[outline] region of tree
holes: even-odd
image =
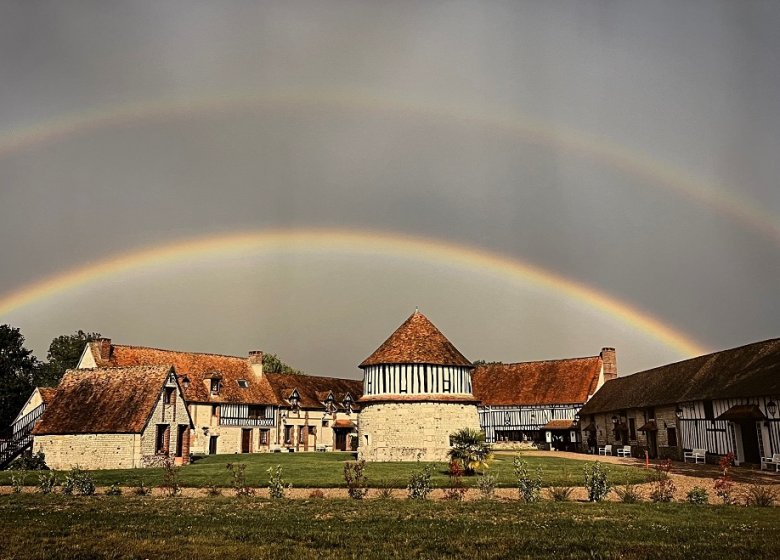
[[[295,375],[306,375],[303,371],[293,368],[280,360],[275,354],[265,354],[263,357],[263,371],[267,373],[279,373]]]
[[[485,442],[485,436],[483,432],[479,430],[468,428],[464,428],[450,436],[452,448],[448,452],[449,457],[454,461],[459,461],[466,475],[473,475],[477,468],[487,468],[487,463],[492,457],[491,450],[491,446]]]
[[[33,382],[38,363],[32,352],[24,347],[24,338],[18,329],[7,325],[0,325],[0,431],[5,430],[14,418],[29,396],[34,386]]]
[[[67,369],[71,369],[76,367],[86,344],[101,337],[101,333],[78,330],[75,334],[57,336],[51,341],[47,355],[48,362],[39,367],[35,377],[35,384],[45,386],[56,386]]]

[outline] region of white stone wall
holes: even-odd
[[[34,452],[44,452],[47,465],[53,470],[67,470],[75,466],[85,469],[93,470],[98,469],[120,469],[141,467],[140,438],[139,434],[78,434],[74,435],[51,435],[35,436],[34,441]]]
[[[392,403],[363,404],[360,414],[358,456],[368,461],[448,461],[449,436],[463,428],[480,429],[477,407],[472,404],[446,402]]]

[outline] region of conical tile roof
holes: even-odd
[[[378,349],[361,363],[359,367],[363,368],[368,366],[382,364],[428,364],[458,366],[472,366],[471,362],[464,357],[427,317],[418,311],[415,311]]]

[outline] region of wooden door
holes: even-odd
[[[760,456],[756,421],[746,421],[740,422],[744,459],[745,462],[755,464],[760,464]]]
[[[647,431],[648,444],[648,448],[649,457],[653,459],[657,457],[658,452],[657,451],[657,431]]]
[[[176,448],[175,457],[182,457],[185,432],[189,429],[189,426],[179,425],[178,427],[177,436]]]
[[[347,430],[341,429],[335,429],[335,449],[339,451],[347,451]]]
[[[217,442],[218,436],[210,436],[209,443],[209,454],[216,454],[217,452]]]
[[[251,439],[252,429],[242,429],[242,434],[241,453],[251,453]]]

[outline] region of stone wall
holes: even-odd
[[[141,467],[140,438],[139,434],[77,434],[73,435],[43,435],[34,437],[34,452],[44,452],[47,465],[53,470],[66,470],[76,466],[89,470],[100,469],[120,469]]]
[[[448,461],[449,436],[463,428],[480,429],[477,407],[471,404],[439,402],[399,403],[382,403],[364,404],[360,412],[358,456],[368,461]]]

